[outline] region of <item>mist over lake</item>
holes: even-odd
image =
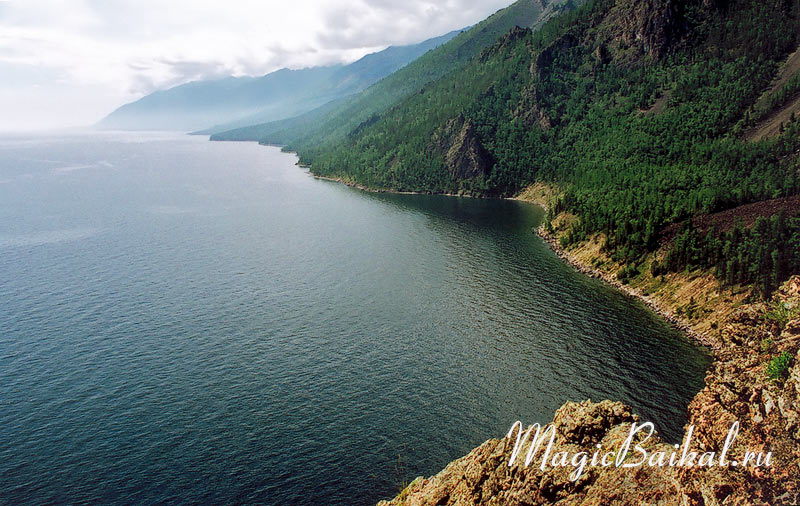
[[[514,421],[547,423],[566,400],[611,399],[627,402],[669,440],[679,441],[688,402],[701,387],[709,357],[642,305],[570,268],[530,231],[542,219],[542,210],[517,201],[368,193],[311,177],[289,153],[251,143],[210,143],[207,138],[162,134],[107,133],[53,137],[1,137],[0,148],[0,504],[95,503],[367,505],[398,493],[398,484],[432,474],[488,438],[503,436]]]

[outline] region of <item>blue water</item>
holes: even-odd
[[[542,212],[523,203],[428,196],[370,194],[311,178],[289,154],[253,144],[211,143],[197,136],[110,134],[0,138],[0,504],[174,504],[367,505],[396,494],[400,483],[434,472],[488,438],[502,436],[515,420],[546,423],[564,401],[610,398],[629,402],[668,437],[680,438],[687,402],[700,387],[709,358],[641,305],[570,269],[530,232]]]

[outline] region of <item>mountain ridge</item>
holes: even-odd
[[[536,28],[552,17],[581,3],[583,1],[561,0],[550,1],[540,0],[519,0],[510,6],[497,12],[440,47],[353,97],[349,97],[296,117],[274,122],[246,127],[212,135],[212,140],[249,140],[272,144],[287,145],[288,149],[298,151],[301,155],[341,141],[362,124],[369,122],[371,117],[382,113],[453,70],[461,67],[509,30],[518,25]]]
[[[194,131],[203,129],[230,128],[240,124],[294,116],[323,105],[328,102],[358,92],[454,37],[459,31],[453,32],[408,46],[391,46],[379,52],[366,55],[352,64],[305,68],[294,70],[284,68],[259,77],[229,77],[217,79],[194,81],[165,90],[160,90],[118,108],[95,125],[101,129],[166,130]]]

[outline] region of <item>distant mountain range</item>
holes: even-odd
[[[552,18],[575,8],[583,0],[520,0],[467,30],[360,93],[327,104],[298,116],[230,130],[213,132],[212,140],[250,140],[264,143],[288,145],[301,154],[301,158],[311,159],[320,150],[324,150],[363,129],[378,118],[381,114],[415,94],[424,92],[426,86],[465,66],[515,26],[536,29]]]
[[[167,130],[190,131],[207,129],[209,133],[296,116],[332,101],[361,91],[456,36],[460,32],[453,32],[414,45],[390,47],[382,51],[368,55],[351,64],[294,70],[282,69],[260,77],[231,77],[213,80],[196,81],[153,93],[117,109],[95,125],[104,129],[137,130]]]

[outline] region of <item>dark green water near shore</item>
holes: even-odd
[[[608,398],[627,402],[669,438],[679,440],[688,402],[701,386],[708,357],[640,303],[572,270],[531,233],[542,211],[520,202],[367,193],[309,177],[288,154],[254,144],[210,143],[201,138],[150,134],[96,134],[81,136],[0,139],[0,504],[93,503],[367,505],[397,493],[397,483],[435,472],[486,439],[503,435],[514,421],[547,423],[564,401]]]

